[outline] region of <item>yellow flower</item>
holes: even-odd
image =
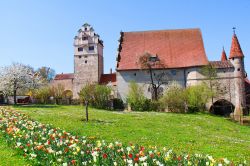
[[[165,159],[167,161],[171,158],[168,156],[166,156]]]
[[[77,145],[76,150],[78,153],[80,150],[80,149]]]

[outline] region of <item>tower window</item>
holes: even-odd
[[[238,68],[237,71],[240,71],[240,68]]]
[[[87,27],[85,27],[85,31],[87,31]]]
[[[81,57],[82,56],[79,56],[79,60]]]
[[[134,76],[136,76],[136,73],[134,73]]]
[[[85,60],[85,64],[87,64],[87,60]]]
[[[93,51],[94,50],[94,46],[89,46],[89,51]]]
[[[83,47],[79,47],[78,50],[78,52],[82,52],[83,51]]]
[[[84,36],[83,38],[82,36],[82,40],[88,40],[88,37]]]

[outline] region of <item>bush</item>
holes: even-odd
[[[107,86],[103,85],[91,84],[86,84],[82,89],[79,94],[81,100],[85,102],[86,101],[88,101],[91,106],[101,109],[108,109],[109,107],[109,100],[111,92],[111,88]]]
[[[158,105],[160,104],[156,104],[159,102],[154,101],[150,101],[152,100],[146,98],[143,94],[143,90],[139,85],[134,82],[130,82],[129,89],[129,93],[127,97],[127,103],[130,105],[132,110],[135,111],[157,111],[158,109]]]
[[[167,90],[164,94],[160,101],[162,108],[166,109],[170,112],[185,112],[185,91],[181,86],[174,82],[169,86]]]
[[[51,92],[50,87],[46,86],[39,89],[36,89],[33,93],[33,97],[35,98],[38,103],[44,104],[48,104],[48,100],[51,95],[52,95]]]
[[[94,107],[104,109],[108,109],[109,107],[109,100],[111,92],[111,88],[107,86],[103,85],[95,85],[94,94],[94,102],[92,103]]]
[[[113,109],[116,110],[123,110],[124,108],[124,104],[122,100],[117,98],[116,98],[114,99],[113,100]]]
[[[202,84],[194,86],[192,86],[188,87],[185,91],[185,96],[188,106],[188,110],[189,112],[193,112],[204,111],[206,107],[205,106],[210,97],[211,97],[212,93],[206,84],[202,83]]]

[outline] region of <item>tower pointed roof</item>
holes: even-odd
[[[224,46],[223,49],[221,57],[221,61],[227,61],[227,58],[226,53],[224,49]]]
[[[235,33],[234,32],[232,39],[231,47],[230,51],[230,55],[229,58],[242,57],[244,57],[242,50],[237,37]]]

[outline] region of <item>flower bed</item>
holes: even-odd
[[[196,155],[182,154],[178,155],[171,150],[164,148],[160,150],[155,147],[144,148],[143,146],[133,145],[126,146],[119,142],[111,143],[105,143],[107,142],[84,137],[78,137],[58,128],[54,128],[50,125],[46,125],[32,120],[25,115],[5,107],[0,107],[0,129],[9,144],[19,150],[27,159],[32,160],[35,165],[108,165],[145,165],[143,166],[152,165],[179,165],[183,166],[190,165],[235,165],[240,163],[233,163],[226,159],[220,159],[216,160],[211,156],[207,155],[195,154]],[[246,162],[239,165],[246,165]]]

